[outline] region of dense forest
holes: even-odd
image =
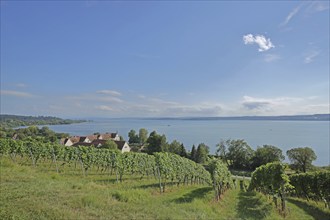
[[[3,114],[1,115],[0,116],[0,126],[2,127],[9,128],[13,128],[22,126],[41,125],[51,125],[64,124],[68,124],[86,122],[86,120],[80,120],[62,119],[57,117],[47,116],[27,116],[11,115]]]

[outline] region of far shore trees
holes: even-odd
[[[292,162],[291,167],[296,170],[299,171],[301,171],[305,173],[307,170],[308,169],[312,167],[312,161],[316,160],[318,158],[317,157],[314,151],[309,147],[306,147],[302,148],[295,148],[291,149],[286,152],[289,159]]]
[[[24,128],[20,128],[16,129],[1,127],[0,125],[0,138],[12,138],[18,140],[25,140],[29,138],[29,137],[35,139],[41,139],[45,142],[53,142],[51,143],[57,142],[62,138],[69,136],[69,134],[63,133],[56,133],[50,129],[46,126],[41,127],[43,128],[39,128],[36,126],[31,126]]]

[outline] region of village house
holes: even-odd
[[[109,140],[120,141],[120,135],[119,137],[118,133],[105,133],[103,134],[94,135],[84,136],[74,136],[66,138],[62,138],[60,142],[60,144],[67,146],[71,146],[79,142],[80,143],[90,143],[95,140]]]
[[[92,146],[97,148],[101,148],[105,143],[106,141],[111,140],[115,142],[118,148],[122,153],[125,152],[130,152],[131,148],[130,147],[126,141],[121,141],[119,136],[118,133],[105,133],[103,134],[96,135],[82,136],[74,136],[66,138],[61,139],[60,144],[67,146]]]
[[[78,142],[72,145],[73,146],[92,146],[98,148],[102,148],[102,147],[106,142],[108,140],[102,140],[96,139],[90,143],[82,142]],[[130,147],[126,141],[118,141],[114,140],[114,142],[117,146],[117,147],[122,153],[126,152],[130,152],[131,148]]]
[[[74,136],[67,138],[63,138],[60,140],[60,144],[67,146],[71,146],[76,143],[79,142],[80,138],[79,136]]]

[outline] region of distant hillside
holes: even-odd
[[[64,124],[68,124],[86,122],[85,120],[80,120],[62,119],[57,117],[45,116],[36,116],[38,117],[32,116],[26,116],[10,115],[2,114],[4,115],[0,115],[0,126],[6,128],[12,128],[21,126],[42,125],[51,125]]]
[[[330,114],[315,114],[313,115],[302,115],[282,116],[247,116],[227,117],[189,117],[173,118],[169,117],[159,118],[154,118],[152,119],[172,120],[176,120],[174,119],[181,120],[276,120],[281,121],[279,120],[285,121],[283,120],[290,121],[330,121]]]

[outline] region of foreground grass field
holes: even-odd
[[[19,165],[6,158],[1,158],[0,203],[0,219],[284,219],[267,198],[262,195],[252,192],[245,192],[235,189],[227,191],[220,202],[215,202],[213,198],[214,194],[211,187],[206,185],[193,185],[177,187],[176,185],[169,186],[166,193],[160,195],[156,179],[151,177],[142,179],[138,176],[125,176],[123,183],[117,183],[115,176],[109,176],[93,170],[87,177],[83,177],[79,171],[67,168],[62,173],[57,174],[54,167],[47,163],[41,164],[35,168],[29,165]],[[289,212],[285,219],[330,219],[329,211],[322,208],[321,204],[310,203],[297,199],[289,199]]]

